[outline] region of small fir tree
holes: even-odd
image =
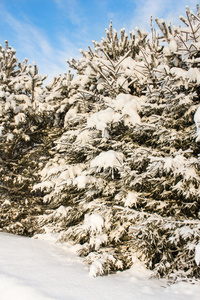
[[[0,163],[0,171],[1,219],[0,223],[2,228],[10,227],[13,232],[32,234],[32,229],[26,217],[36,212],[37,202],[31,195],[32,185],[36,179],[34,176],[34,172],[38,167],[39,158],[41,153],[45,153],[45,134],[47,119],[45,116],[45,111],[47,106],[44,98],[43,83],[46,77],[38,74],[38,70],[36,64],[30,65],[27,64],[27,59],[22,63],[17,63],[17,59],[15,55],[15,50],[9,46],[6,40],[5,49],[0,46],[0,150],[1,154]],[[20,223],[24,218],[24,226]]]

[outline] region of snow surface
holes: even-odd
[[[160,280],[151,278],[151,272],[146,270],[140,262],[136,261],[130,270],[112,275],[94,278],[89,275],[88,268],[81,259],[76,256],[75,252],[77,248],[61,244],[55,244],[50,240],[42,240],[26,238],[0,232],[0,299],[3,300],[54,300],[94,300],[111,299],[138,300],[189,300],[195,300],[199,299],[200,291],[200,283],[193,284],[182,282],[169,286],[165,280]]]

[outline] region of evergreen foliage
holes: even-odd
[[[35,179],[34,172],[38,167],[39,160],[41,155],[45,150],[45,140],[46,120],[45,122],[46,108],[44,95],[43,82],[46,77],[38,74],[38,70],[35,64],[29,66],[26,58],[23,63],[17,63],[16,52],[12,47],[8,46],[7,40],[4,48],[0,47],[0,150],[1,154],[0,161],[0,173],[1,217],[0,223],[2,227],[10,226],[14,232],[32,234],[32,230],[30,227],[30,221],[26,220],[24,226],[18,221],[34,214],[37,209],[37,201],[31,195],[31,190]]]
[[[136,32],[130,32],[130,38],[122,28],[120,35],[110,26],[101,42],[94,41],[94,50],[81,51],[82,57],[77,61],[73,59],[68,63],[78,74],[73,78],[72,73],[61,75],[43,90],[41,85],[42,79],[36,76],[36,66],[28,67],[26,63],[17,67],[13,50],[9,52],[9,61],[3,56],[6,50],[2,50],[1,61],[1,117],[3,159],[10,169],[16,159],[18,163],[18,175],[24,172],[19,162],[24,157],[28,158],[27,164],[33,168],[35,179],[30,178],[32,188],[31,197],[42,200],[43,207],[31,223],[35,234],[53,233],[61,243],[68,241],[80,244],[79,254],[90,264],[90,273],[94,276],[110,273],[128,268],[132,265],[134,255],[144,261],[149,269],[155,270],[157,276],[168,276],[173,282],[181,278],[200,278],[200,258],[198,254],[200,242],[200,170],[199,152],[200,132],[199,92],[200,82],[200,11],[197,5],[197,15],[186,7],[186,18],[180,17],[186,27],[173,27],[162,20],[156,19],[161,35],[151,28],[152,38],[148,39],[148,34],[136,28]],[[41,145],[46,139],[49,149],[49,154],[39,157],[33,162],[31,154],[35,151],[34,140],[42,138]],[[30,134],[33,123],[42,128],[43,135]],[[5,187],[8,180],[5,173],[0,184]],[[13,191],[19,184],[16,179],[11,181]],[[13,231],[15,220],[7,227],[7,231]],[[28,104],[22,107],[17,101],[24,101]],[[26,82],[31,83],[31,89],[27,88]],[[43,137],[48,128],[48,136]],[[23,176],[23,185],[26,178]]]

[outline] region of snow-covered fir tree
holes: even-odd
[[[101,42],[94,42],[94,48],[87,51],[81,51],[82,57],[77,61],[73,59],[68,63],[78,74],[74,77],[61,75],[48,86],[45,95],[51,106],[47,108],[51,115],[53,132],[60,126],[59,134],[55,134],[55,140],[50,152],[50,159],[40,159],[47,164],[38,164],[38,182],[32,187],[36,198],[42,199],[45,211],[35,218],[35,234],[53,233],[61,243],[69,241],[80,244],[79,254],[90,264],[90,273],[94,276],[110,273],[128,268],[133,264],[133,257],[137,256],[142,261],[159,276],[168,276],[173,281],[184,277],[199,278],[200,212],[200,169],[199,158],[200,124],[199,94],[200,78],[200,46],[200,13],[198,5],[196,14],[186,7],[186,17],[181,17],[184,27],[172,27],[163,20],[156,19],[161,35],[152,29],[152,38],[148,39],[148,34],[136,28],[136,33],[132,31],[128,37],[123,28],[119,34],[110,26]],[[8,226],[7,230],[12,231],[12,226]]]
[[[73,93],[73,87],[71,86],[71,82],[74,76],[71,72],[70,69],[67,75],[67,73],[66,73],[62,75],[61,73],[58,77],[55,77],[51,82],[46,85],[45,98],[45,100],[48,104],[48,110],[52,125],[54,125],[57,131],[59,127],[62,130],[64,122],[64,118],[66,113],[69,109],[70,105],[68,100]]]
[[[136,61],[139,67],[140,62],[136,60],[141,47],[145,47],[147,40],[147,33],[136,28],[136,32],[130,31],[130,38],[123,27],[120,32],[120,38],[117,32],[112,26],[112,21],[108,29],[106,29],[106,39],[102,38],[101,42],[93,41],[94,47],[94,51],[89,47],[88,51],[79,50],[83,57],[77,61],[73,59],[68,62],[71,67],[77,71],[78,75],[75,81],[79,89],[83,89],[86,94],[86,90],[93,92],[95,96],[99,95],[116,97],[120,92],[125,93],[133,92],[141,94],[142,90],[141,86],[137,90],[137,82],[140,77],[141,80],[141,73],[138,67],[138,72],[133,72],[136,68]]]
[[[32,214],[36,210],[37,202],[31,196],[31,187],[34,182],[34,170],[38,168],[39,159],[42,153],[45,154],[45,133],[47,121],[45,118],[47,107],[45,103],[43,84],[46,77],[38,74],[37,64],[29,65],[26,58],[22,63],[18,63],[15,55],[16,51],[8,45],[6,40],[4,48],[0,45],[0,150],[1,154],[0,161],[0,179],[1,227],[5,227],[9,225],[13,232],[22,233],[31,231],[30,224],[23,226],[19,221]]]

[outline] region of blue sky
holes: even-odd
[[[171,21],[173,25],[180,24],[179,19],[179,15],[185,15],[185,10],[186,4],[195,11],[198,1],[192,0],[90,0],[0,0],[0,44],[4,47],[4,41],[8,40],[9,44],[17,51],[16,56],[21,62],[24,58],[28,58],[29,62],[36,62],[41,74],[48,74],[50,79],[55,76],[68,70],[68,66],[65,60],[73,57],[76,59],[80,56],[79,49],[87,50],[88,45],[92,46],[92,40],[100,41],[102,36],[105,36],[105,28],[109,27],[110,19],[113,23],[113,27],[119,30],[125,26],[127,32],[134,29],[137,26],[141,29],[149,31],[150,17],[152,14],[153,18],[163,18],[167,21]]]

